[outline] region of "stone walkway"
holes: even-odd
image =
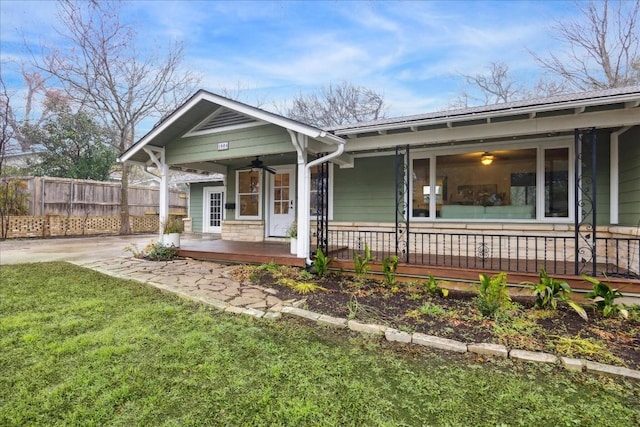
[[[277,290],[245,283],[240,283],[231,278],[229,272],[235,267],[216,263],[193,260],[177,260],[162,262],[154,262],[133,258],[113,258],[97,261],[75,261],[74,264],[104,273],[111,276],[138,281],[165,290],[178,294],[189,299],[196,300],[229,312],[247,314],[257,317],[274,318],[280,317],[283,306],[291,306],[295,307],[301,304],[301,300],[282,300],[277,297]]]

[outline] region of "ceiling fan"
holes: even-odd
[[[275,170],[265,165],[264,165],[263,161],[259,159],[259,156],[256,156],[256,159],[252,160],[250,164],[245,166],[244,168],[258,169],[262,169],[272,174],[275,174],[276,172]]]

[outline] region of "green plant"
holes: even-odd
[[[439,306],[435,304],[428,302],[426,302],[418,309],[421,314],[431,316],[441,316],[445,314],[446,314],[446,310]]]
[[[348,316],[349,319],[355,319],[357,316],[359,310],[359,306],[357,298],[355,294],[352,294],[347,304],[347,308],[349,313]]]
[[[133,243],[123,249],[126,252],[130,252],[135,258],[142,259],[146,259],[156,261],[165,261],[174,259],[177,255],[178,250],[172,246],[173,247],[168,247],[159,242],[152,241],[143,249],[139,249],[137,244]]]
[[[164,245],[160,242],[155,242],[148,245],[143,251],[145,255],[144,257],[150,260],[159,261],[166,261],[174,259],[177,255],[178,250],[173,247],[168,247]]]
[[[443,297],[447,297],[449,293],[448,289],[441,288],[438,281],[433,277],[435,276],[430,275],[427,282],[423,283],[423,289],[430,294],[439,294],[443,296]]]
[[[293,221],[288,228],[285,234],[287,238],[297,238],[298,234],[297,222],[295,221]]]
[[[136,243],[132,243],[124,248],[123,251],[128,252],[130,252],[134,258],[140,259],[145,258],[146,254],[143,250],[139,249]]]
[[[354,268],[355,272],[360,278],[365,275],[369,272],[371,267],[370,264],[373,259],[371,256],[370,247],[365,243],[365,248],[363,256],[355,251],[353,252],[354,259]]]
[[[511,299],[508,293],[506,283],[506,272],[500,272],[499,274],[489,277],[485,273],[479,275],[480,283],[478,289],[478,295],[476,298],[476,304],[483,316],[487,317],[492,316],[501,310],[509,308],[511,304]]]
[[[556,310],[558,301],[564,302],[568,305],[585,320],[589,320],[584,308],[570,299],[569,295],[572,291],[567,282],[549,277],[545,268],[542,268],[539,274],[539,283],[529,285],[536,298],[535,305],[538,308],[548,308]]]
[[[181,233],[183,230],[183,224],[181,220],[176,217],[171,216],[167,220],[163,225],[163,234]]]
[[[582,278],[593,285],[592,291],[586,294],[586,297],[594,302],[597,308],[605,318],[619,314],[621,315],[626,319],[629,315],[628,311],[624,307],[624,306],[615,302],[616,299],[623,296],[618,289],[613,289],[606,283],[596,278],[585,275],[582,275]]]
[[[27,209],[28,195],[25,193],[27,189],[27,185],[25,181],[18,179],[2,179],[0,182],[0,238],[5,239],[7,238],[9,227],[9,216],[27,215]]]
[[[314,261],[314,265],[316,272],[319,277],[324,277],[328,271],[328,267],[331,262],[333,258],[325,256],[321,248],[318,248],[316,254]]]
[[[288,278],[282,278],[278,280],[278,284],[288,287],[301,294],[307,294],[312,293],[318,291],[326,291],[326,288],[312,282],[303,282]]]
[[[399,260],[397,256],[393,255],[385,258],[382,261],[383,272],[385,280],[384,281],[387,286],[391,286],[395,283],[396,277],[396,273]]]

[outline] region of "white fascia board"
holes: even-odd
[[[172,113],[165,121],[158,125],[137,142],[130,147],[123,155],[118,158],[118,162],[125,162],[156,137],[169,127],[188,110],[202,100],[201,95],[196,95]]]
[[[539,113],[557,110],[566,110],[573,109],[577,111],[584,111],[587,107],[610,104],[625,103],[626,111],[634,107],[639,95],[635,93],[611,97],[604,99],[600,98],[588,100],[570,101],[545,105],[540,105],[525,107],[517,107],[501,110],[473,113],[462,114],[450,116],[444,114],[440,117],[413,120],[409,120],[405,122],[385,123],[377,125],[350,128],[342,130],[340,129],[335,130],[335,134],[347,136],[356,134],[373,132],[378,133],[406,127],[411,128],[422,126],[444,124],[451,128],[455,123],[473,120],[481,120],[485,121],[493,118],[528,114],[532,120]]]
[[[235,101],[201,90],[195,94],[192,98],[176,110],[163,122],[156,127],[141,139],[130,147],[123,155],[118,158],[118,162],[125,162],[135,154],[143,147],[163,132],[190,109],[198,103],[203,100],[207,101],[269,123],[304,134],[309,137],[320,140],[323,142],[333,144],[344,144],[344,139],[320,129],[306,125],[278,115]]]
[[[516,137],[530,135],[536,135],[564,131],[572,131],[576,128],[599,127],[618,127],[631,126],[640,124],[640,111],[633,109],[614,110],[595,112],[591,113],[587,112],[579,115],[568,115],[531,119],[448,128],[374,136],[360,137],[356,140],[350,141],[348,148],[349,152],[367,150],[391,148],[402,144],[416,145],[423,144],[433,144],[453,142],[478,141],[483,139]]]

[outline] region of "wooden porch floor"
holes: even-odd
[[[188,257],[196,259],[222,262],[245,263],[254,263],[259,264],[273,262],[280,265],[298,266],[302,268],[305,264],[305,260],[290,254],[290,244],[277,242],[240,242],[206,239],[199,240],[191,239],[181,242],[181,246],[178,252],[178,256]]]

